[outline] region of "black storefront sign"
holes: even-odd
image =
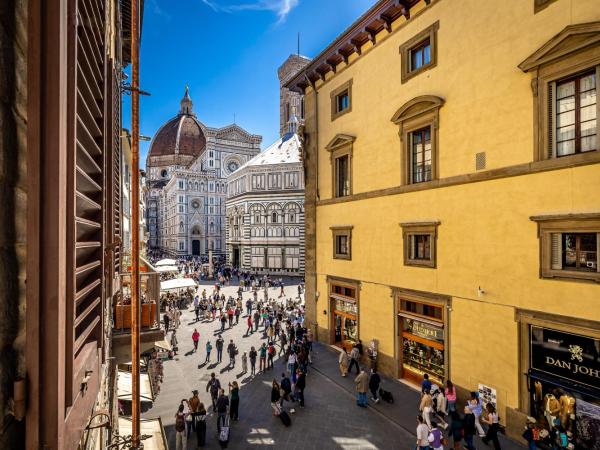
[[[581,335],[535,326],[531,326],[530,341],[531,369],[546,373],[592,389],[598,389],[600,385],[600,340]]]

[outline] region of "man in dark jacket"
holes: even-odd
[[[221,430],[221,421],[224,427],[226,423],[226,418],[228,410],[229,404],[229,398],[224,394],[224,390],[220,388],[218,398],[216,402],[217,414],[218,414],[217,423],[217,430],[219,434]]]
[[[228,345],[227,350],[230,360],[229,364],[231,368],[235,368],[235,358],[237,351],[237,349],[232,339]]]
[[[371,374],[369,380],[369,391],[370,389],[372,395],[371,399],[376,403],[377,403],[381,402],[378,396],[378,392],[381,381],[381,379],[379,375],[376,371],[376,369],[372,369]]]
[[[464,410],[463,427],[464,433],[465,447],[469,450],[475,450],[473,443],[473,437],[475,433],[476,429],[475,424],[475,417],[471,409],[466,405]]]
[[[304,408],[305,405],[304,400],[304,391],[306,384],[306,378],[305,374],[302,370],[298,369],[297,372],[297,379],[295,388],[296,390],[296,398],[300,403],[300,408]]]
[[[219,334],[215,344],[216,345],[217,355],[217,363],[220,363],[222,360],[222,355],[223,351],[224,341],[221,335]]]
[[[291,392],[291,382],[289,378],[284,374],[286,373],[282,373],[282,380],[281,378],[280,386],[284,393],[281,398],[280,401],[280,406],[284,406],[283,405],[284,400],[289,401],[290,401],[290,397],[289,396]]]
[[[206,391],[210,393],[212,401],[213,411],[214,413],[216,410],[216,403],[218,396],[219,391],[221,388],[220,381],[216,378],[215,373],[211,373],[211,377],[207,384]]]

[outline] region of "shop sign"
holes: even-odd
[[[443,329],[429,324],[411,319],[405,319],[407,324],[407,331],[416,336],[431,340],[444,341],[444,334]]]
[[[580,335],[535,326],[531,326],[531,368],[584,385],[597,389],[600,384],[600,340]]]

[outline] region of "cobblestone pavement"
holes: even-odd
[[[170,449],[175,450],[174,415],[181,399],[190,397],[193,389],[198,389],[204,405],[210,405],[210,397],[205,388],[211,372],[215,372],[224,388],[235,379],[240,385],[240,421],[232,423],[229,449],[337,449],[360,450],[364,449],[403,450],[414,449],[414,421],[419,395],[411,389],[394,381],[385,381],[386,389],[393,391],[396,401],[395,405],[380,404],[375,407],[370,403],[368,409],[356,407],[351,377],[341,378],[337,372],[337,354],[327,346],[314,345],[313,364],[309,369],[305,394],[306,408],[293,405],[296,412],[292,416],[292,427],[286,428],[272,413],[270,405],[270,386],[273,378],[280,380],[284,366],[281,360],[276,360],[274,369],[253,377],[241,373],[241,354],[252,346],[258,348],[263,341],[261,332],[245,337],[246,321],[244,314],[240,318],[240,323],[222,333],[226,345],[232,338],[239,349],[236,366],[232,371],[227,367],[228,357],[224,354],[223,363],[217,364],[214,343],[221,327],[217,321],[196,323],[193,311],[183,311],[181,327],[177,331],[179,343],[179,355],[164,364],[164,381],[154,405],[144,416],[150,418],[160,416],[164,424]],[[212,449],[219,448],[215,417],[210,407],[207,422],[207,440],[205,448]],[[198,353],[192,353],[193,345],[190,337],[195,327],[201,334]],[[208,338],[214,345],[210,364],[203,364],[206,355],[204,348]],[[285,287],[285,298],[297,297],[297,283]],[[187,450],[196,449],[196,438],[193,434],[188,441]],[[237,287],[224,287],[225,296],[235,295]],[[279,289],[270,288],[269,297],[278,299]],[[504,448],[511,449],[523,448],[512,443]],[[252,293],[244,292],[244,302]],[[203,286],[211,293],[212,287],[208,286]]]

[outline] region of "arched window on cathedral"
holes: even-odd
[[[184,224],[182,220],[179,224],[179,231],[181,234],[184,230]]]
[[[211,234],[214,233],[215,226],[213,222],[211,222],[209,228]]]
[[[201,182],[200,185],[200,189],[203,193],[205,191],[205,187],[204,182]]]

